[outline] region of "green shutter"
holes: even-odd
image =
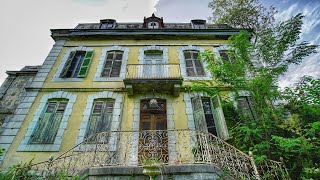
[[[59,77],[62,78],[64,78],[66,75],[73,59],[75,57],[76,51],[71,51],[67,60],[65,64],[64,68]]]
[[[193,112],[194,118],[195,127],[197,131],[207,132],[207,127],[205,118],[203,109],[202,104],[201,98],[197,97],[192,99]]]
[[[77,77],[82,78],[86,77],[87,73],[89,69],[89,65],[90,66],[93,55],[93,51],[87,51],[86,53],[83,61],[79,72]]]
[[[220,101],[220,99],[218,95],[215,95],[212,99],[212,101],[213,113],[216,127],[218,136],[222,139],[226,140],[229,139],[228,129],[226,123],[224,115]]]

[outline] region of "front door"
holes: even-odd
[[[148,163],[148,161],[158,161],[162,163],[168,162],[168,138],[166,130],[167,130],[167,125],[166,104],[166,100],[162,99],[157,99],[157,106],[150,106],[150,99],[146,99],[141,101],[140,112],[140,118],[139,153],[139,159],[140,163]]]

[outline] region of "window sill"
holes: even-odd
[[[96,82],[113,82],[111,81],[118,82],[122,82],[124,78],[120,77],[94,77],[93,81]]]
[[[185,81],[186,80],[213,80],[212,77],[202,76],[204,77],[194,77],[186,76],[188,77],[183,77]]]
[[[21,144],[21,146],[20,144],[17,150],[19,152],[59,152],[60,148],[60,144],[29,144],[23,145],[25,144]]]
[[[84,78],[53,78],[52,81],[55,82],[80,82],[84,81]]]

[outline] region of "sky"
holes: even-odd
[[[33,0],[29,1],[13,0],[2,0],[0,3],[0,20],[1,24],[0,33],[0,84],[4,81],[7,76],[5,70],[19,70],[27,65],[41,65],[51,49],[54,42],[50,36],[50,29],[74,28],[79,23],[97,23],[101,19],[115,19],[119,22],[142,22],[144,16],[148,17],[153,13],[164,18],[164,22],[190,22],[191,19],[209,19],[212,10],[207,7],[210,0],[56,0],[52,1],[48,0]],[[260,0],[266,6],[274,5],[278,11],[276,18],[277,21],[281,21],[286,20],[298,13],[301,12],[305,15],[301,36],[301,40],[310,42],[314,44],[320,44],[320,0]],[[311,75],[320,79],[320,52],[307,57],[299,66],[294,65],[290,67],[288,73],[279,80],[282,87],[287,86],[293,83],[300,77],[304,75]]]

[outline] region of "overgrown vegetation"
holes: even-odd
[[[24,165],[21,161],[19,164],[15,165],[12,166],[7,169],[4,169],[0,170],[0,179],[7,180],[57,180],[55,179],[64,180],[81,180],[86,178],[86,175],[78,175],[73,177],[69,177],[67,171],[63,169],[54,172],[50,170],[43,174],[32,169],[32,160],[27,163],[24,163]]]
[[[279,161],[280,157],[283,157],[292,179],[317,179],[319,175],[320,151],[319,144],[320,122],[319,79],[308,77],[303,77],[300,82],[291,89],[287,88],[285,92],[280,92],[276,86],[279,76],[286,72],[290,64],[299,64],[307,56],[316,52],[317,46],[299,40],[303,17],[301,13],[284,22],[275,23],[273,17],[276,12],[272,6],[268,10],[260,4],[258,0],[215,0],[208,5],[213,9],[215,22],[228,24],[234,27],[249,28],[254,32],[241,31],[238,35],[230,36],[228,43],[228,50],[229,60],[217,58],[213,52],[208,51],[202,54],[203,59],[207,62],[209,71],[215,76],[214,82],[202,83],[195,83],[192,88],[195,91],[206,91],[212,93],[211,86],[228,85],[235,94],[236,100],[243,91],[249,92],[251,101],[254,111],[251,116],[241,112],[241,108],[235,109],[232,102],[224,102],[224,112],[231,135],[230,143],[234,145],[245,152],[252,151],[257,162],[261,162],[267,158]],[[282,99],[286,99],[285,103],[279,103]]]

